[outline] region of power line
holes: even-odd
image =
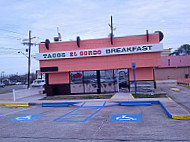
[[[6,39],[10,38],[11,39],[22,40],[24,38],[21,38],[13,36],[0,36],[0,38],[6,38]]]
[[[0,51],[1,49],[6,50],[25,50],[23,49],[19,48],[21,49],[15,48],[10,48],[0,47]]]
[[[0,55],[0,58],[4,58],[2,59],[9,58],[26,58],[24,57],[1,57]]]
[[[1,57],[0,55],[0,58],[4,58],[2,59],[9,58],[27,58],[23,56],[24,57],[9,57],[11,56],[7,57]],[[33,59],[34,62],[36,59]]]
[[[4,31],[17,34],[24,36],[22,35],[27,36],[29,36],[27,34],[23,34],[13,31],[4,29],[0,29],[2,31]],[[13,36],[9,36],[11,35],[4,37],[0,37],[1,38],[7,38],[5,37],[11,38],[15,38],[19,40],[24,40],[26,38],[20,38]],[[38,36],[35,36],[35,38],[43,39],[44,41],[44,39]]]
[[[4,29],[0,29],[2,31],[10,32],[13,33],[21,35],[25,35],[26,37],[26,34],[22,34],[14,31]]]

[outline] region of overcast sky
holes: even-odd
[[[185,43],[190,43],[190,0],[0,0],[0,72],[6,72],[3,74],[22,74],[27,73],[27,58],[22,54],[18,54],[18,51],[22,51],[25,55],[27,46],[22,45],[23,39],[27,39],[29,30],[32,30],[32,37],[37,37],[32,40],[35,44],[48,38],[53,42],[53,37],[57,36],[57,26],[62,36],[62,41],[76,40],[76,36],[80,36],[83,39],[94,39],[107,37],[110,31],[108,24],[110,21],[110,16],[113,15],[113,22],[116,29],[114,32],[115,37],[122,36],[145,34],[147,28],[150,34],[158,30],[163,32],[165,36],[162,42],[165,48],[171,48],[176,49],[181,45]],[[39,67],[38,61],[32,58],[32,72],[40,68]],[[38,46],[32,46],[32,54],[38,53]]]

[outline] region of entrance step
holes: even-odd
[[[137,92],[146,93],[154,92],[154,81],[137,81]],[[135,87],[134,82],[130,82],[130,90],[131,92],[135,92]]]
[[[110,99],[134,99],[134,98],[131,93],[117,93]]]

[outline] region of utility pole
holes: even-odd
[[[4,71],[2,71],[1,74],[1,83],[3,83],[4,75]]]
[[[113,26],[112,19],[112,15],[111,18],[111,27],[110,25],[111,31],[112,36],[113,34]]]
[[[30,56],[31,52],[31,31],[29,31],[29,49],[28,62],[28,83],[27,88],[31,87],[30,86],[30,66],[31,62],[30,64],[31,60],[30,62],[31,54]]]
[[[113,31],[117,29],[115,28],[113,28],[112,15],[111,18],[110,24],[108,24],[110,27],[111,31],[110,36],[112,46],[113,44]]]
[[[24,55],[28,58],[28,83],[27,88],[31,87],[30,86],[30,73],[31,59],[31,46],[34,46],[32,45],[36,46],[38,44],[34,43],[31,42],[33,38],[37,38],[35,37],[31,37],[31,31],[29,31],[29,38],[28,39],[24,39],[22,44],[24,45],[28,45],[29,47],[28,51],[26,48],[26,52],[28,52],[28,56],[21,52],[22,51],[17,52],[20,53]]]

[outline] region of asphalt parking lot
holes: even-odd
[[[163,91],[167,93],[168,96],[174,100],[176,101],[174,102],[176,102],[182,106],[190,112],[190,88],[188,87],[178,86],[175,84],[159,84],[159,86]],[[172,88],[176,89],[178,90],[172,90]]]
[[[177,120],[169,118],[160,105],[155,104],[151,106],[121,106],[117,105],[106,107],[99,106],[99,107],[94,106],[82,107],[75,106],[63,107],[48,107],[34,106],[23,108],[7,108],[3,106],[0,106],[0,142],[10,142],[14,141],[23,142],[40,142],[44,141],[48,142],[53,141],[67,141],[71,142],[80,141],[87,141],[91,142],[102,141],[108,142],[113,141],[178,141],[190,141],[190,120]],[[117,115],[117,117],[113,116]]]

